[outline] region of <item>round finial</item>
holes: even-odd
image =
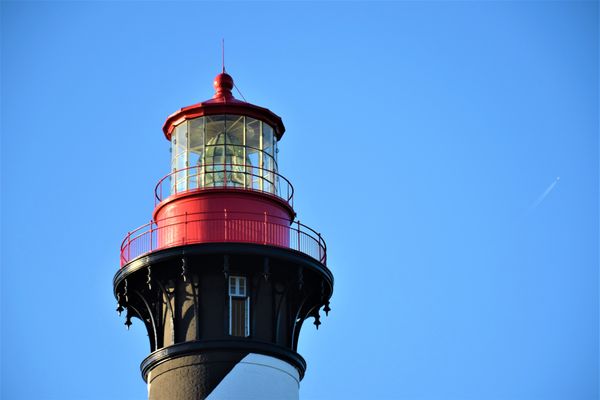
[[[215,97],[232,97],[231,91],[234,87],[233,78],[228,74],[223,72],[217,75],[214,80],[213,85],[215,89],[216,93],[215,92]]]

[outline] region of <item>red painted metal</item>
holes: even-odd
[[[265,211],[268,216],[286,220],[290,223],[294,218],[295,214],[289,204],[274,196],[263,194],[259,192],[250,191],[242,189],[227,188],[225,189],[205,189],[190,191],[170,197],[156,206],[153,213],[153,221],[188,213],[222,212],[225,209],[236,212],[262,215]]]
[[[227,73],[224,72],[217,75],[214,80],[213,85],[215,89],[215,93],[214,98],[225,97],[229,99],[233,98],[231,91],[234,86],[233,78]]]
[[[191,240],[195,243],[214,242],[218,238],[224,237],[225,242],[229,240],[228,236],[235,236],[238,241],[255,243],[255,237],[263,237],[263,242],[288,248],[287,238],[274,228],[268,229],[263,224],[289,225],[293,219],[289,212],[289,208],[258,193],[248,192],[241,190],[226,190],[197,191],[195,195],[182,196],[174,200],[162,203],[155,209],[154,218],[157,227],[162,229],[163,234],[157,238],[158,247],[170,247],[173,243],[186,242]],[[199,222],[190,226],[185,219],[190,215],[218,215],[222,223],[214,222],[216,218],[210,218],[208,222]],[[244,220],[245,228],[231,230],[227,228],[229,219]],[[248,239],[243,235],[248,234]]]
[[[216,92],[213,98],[206,101],[182,108],[168,117],[163,127],[163,131],[167,139],[171,141],[171,134],[175,125],[183,121],[209,115],[222,115],[226,114],[239,115],[243,115],[258,119],[268,124],[274,128],[275,134],[279,141],[285,132],[285,129],[282,119],[274,113],[268,109],[235,99],[231,92],[234,85],[232,77],[225,73],[220,73],[213,82]]]
[[[145,225],[129,233],[122,242],[121,249],[121,266],[139,257],[154,251],[183,245],[220,242],[231,243],[250,243],[280,247],[298,251],[305,254],[326,265],[327,259],[325,242],[319,233],[308,227],[299,223],[291,225],[287,219],[279,220],[275,217],[265,214],[253,215],[247,212],[234,213],[224,208],[221,212],[189,213],[165,218]]]

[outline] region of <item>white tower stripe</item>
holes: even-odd
[[[270,399],[277,400],[299,400],[299,375],[297,370],[288,363],[273,357],[258,354],[250,353],[239,362],[223,379],[207,398],[207,400],[235,400],[239,399],[250,400]]]

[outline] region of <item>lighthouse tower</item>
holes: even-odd
[[[306,362],[297,351],[300,330],[308,318],[319,328],[321,308],[327,315],[333,288],[333,276],[328,268],[325,242],[318,231],[300,223],[293,208],[294,187],[278,170],[278,144],[285,131],[281,118],[269,110],[234,98],[232,94],[233,78],[224,71],[214,79],[215,94],[212,99],[181,109],[168,117],[163,127],[164,135],[171,145],[171,172],[159,181],[155,190],[155,205],[151,222],[128,233],[121,246],[121,266],[114,278],[114,291],[118,304],[117,312],[125,312],[125,325],[130,326],[135,316],[146,326],[151,351],[140,366],[151,400],[244,399],[298,399],[299,383],[306,371]]]

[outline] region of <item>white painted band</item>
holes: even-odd
[[[250,353],[239,362],[223,379],[207,398],[207,400],[235,400],[239,399],[252,400],[256,399],[299,400],[299,373],[292,365],[273,357],[258,354]]]

